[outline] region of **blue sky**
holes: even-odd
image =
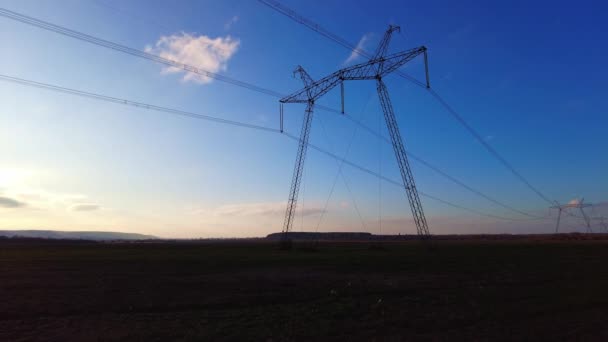
[[[0,198],[21,204],[0,206],[0,229],[115,230],[155,234],[168,237],[259,236],[281,229],[296,150],[295,142],[279,135],[190,119],[0,82]],[[428,46],[432,86],[515,167],[548,197],[564,203],[580,196],[593,203],[608,202],[608,156],[606,87],[608,46],[604,42],[608,26],[603,17],[607,6],[598,2],[423,2],[381,1],[374,5],[331,1],[283,1],[288,6],[349,41],[372,52],[389,23],[402,25],[402,32],[394,36],[389,51],[395,52],[422,45]],[[255,1],[156,1],[66,0],[53,2],[1,0],[1,7],[124,45],[160,54],[169,53],[167,41],[178,43],[189,37],[197,43],[180,56],[225,75],[286,94],[303,86],[291,73],[300,64],[316,79],[362,59],[348,60],[351,52]],[[0,17],[0,38],[5,45],[0,61],[0,74],[271,127],[278,127],[278,99],[217,81],[184,79],[185,74],[163,71],[163,66]],[[548,214],[547,204],[515,178],[457,123],[427,92],[396,76],[386,79],[407,149],[475,188],[514,207],[543,216]],[[318,223],[338,168],[335,160],[309,149],[296,230],[365,230],[373,232],[414,233],[404,191],[348,166],[342,168],[351,191],[339,177],[322,222]],[[342,156],[353,141],[346,158],[398,181],[400,177],[391,147],[334,113],[316,111],[310,141]],[[527,222],[500,221],[462,211],[422,197],[432,233],[521,232],[550,232],[555,214],[548,220]],[[485,213],[523,219],[519,216],[466,191],[412,160],[411,164],[420,191]],[[346,84],[346,113],[387,135],[373,81]],[[305,107],[290,104],[286,109],[286,129],[297,135]],[[406,65],[403,70],[420,79],[424,78],[421,58]],[[338,109],[338,92],[331,92],[320,103]],[[580,229],[581,223],[571,218],[568,230]],[[608,215],[606,205],[598,207],[594,215]]]

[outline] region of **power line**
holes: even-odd
[[[441,169],[409,151],[406,152],[408,156],[442,176],[469,191],[489,201],[502,207],[525,216],[536,218],[542,218],[540,217],[515,208],[500,201],[468,185],[462,181],[450,175]],[[349,120],[369,133],[384,141],[386,143],[390,145],[391,143],[389,139],[383,135],[349,115],[343,115]],[[340,111],[323,106],[317,106],[317,107],[331,112],[340,113]]]
[[[272,128],[231,120],[165,107],[99,94],[74,89],[50,84],[33,81],[0,74],[0,80],[36,88],[48,90],[81,97],[149,110],[198,119],[245,128],[254,129],[271,133],[281,134],[280,130]],[[309,142],[308,146],[313,149],[352,167],[373,176],[400,187],[404,187],[402,183],[391,179],[350,161],[313,144]],[[531,221],[535,219],[520,219],[504,217],[496,215],[484,213],[480,211],[462,206],[449,201],[444,200],[432,195],[421,192],[419,193],[424,196],[449,206],[474,213],[483,216],[496,219],[511,221]],[[299,141],[301,139],[287,132],[283,132],[282,135],[295,141]]]
[[[173,67],[192,73],[211,78],[277,98],[282,98],[284,94],[246,82],[231,78],[221,74],[212,72],[187,64],[175,61],[156,55],[96,37],[77,31],[9,10],[0,8],[0,15],[20,22],[73,38],[134,56],[142,58]],[[341,113],[340,111],[323,105],[317,105],[317,108],[326,111],[336,113]],[[346,115],[345,116],[351,121],[363,126],[365,125]],[[373,131],[368,126],[367,129]]]
[[[353,206],[356,211],[362,225],[364,231],[367,231],[366,225],[358,207],[356,199],[346,178],[342,171],[343,162],[339,162],[335,160],[338,167],[337,173],[335,177],[328,197],[325,203],[324,213],[330,200],[334,190],[338,176],[341,177],[351,197],[353,202]],[[346,158],[351,148],[358,129],[356,126],[350,139],[345,153],[344,154],[344,158]],[[325,125],[320,116],[319,120],[321,124],[323,133],[325,138],[329,144],[332,151],[333,149],[333,145],[328,136]],[[324,215],[321,215],[318,222],[317,226],[317,230],[322,221]],[[371,98],[371,93],[366,103],[366,107],[369,102]],[[364,111],[365,107],[361,110]]]
[[[309,19],[299,14],[293,10],[281,4],[280,2],[272,0],[257,0],[261,3],[303,25],[329,39],[361,56],[365,57],[369,59],[373,57],[371,54],[362,49],[357,48],[357,46],[352,44],[351,43],[326,29]],[[426,87],[426,84],[401,71],[397,70],[396,73],[402,77],[421,87]]]
[[[177,67],[185,71],[213,78],[217,80],[241,87],[274,97],[282,97],[283,95],[275,91],[268,89],[219,74],[210,72],[193,66],[171,60],[139,50],[128,47],[76,31],[38,19],[4,9],[0,9],[0,15],[14,20],[80,40],[128,54],[174,67]],[[523,212],[496,200],[478,191],[449,175],[445,172],[416,156],[406,151],[412,158],[418,161],[450,180],[470,191],[492,202],[517,213],[532,217],[535,216]],[[355,119],[349,115],[343,115],[350,121],[361,127],[372,134],[381,138],[388,144],[391,142],[385,137],[366,125]],[[341,113],[341,111],[322,105],[317,105],[317,108],[328,112]]]
[[[283,94],[246,82],[242,81],[220,74],[212,72],[196,67],[146,52],[92,36],[38,19],[22,14],[5,9],[0,8],[0,16],[1,16],[63,35],[121,52],[183,70],[189,72],[221,81],[227,83],[271,96],[280,98]]]
[[[477,140],[504,166],[517,178],[525,184],[528,188],[545,201],[553,204],[553,202],[535,187],[487,142],[478,132],[435,91],[429,88],[428,90],[433,97]],[[357,47],[335,34],[330,32],[311,20],[306,18],[275,0],[258,0],[259,2],[284,15],[296,22],[303,25],[329,39],[350,50],[355,53],[369,58],[371,54]],[[400,76],[421,87],[427,88],[425,84],[402,72],[397,72]]]
[[[211,72],[194,66],[164,58],[163,57],[106,40],[48,22],[9,10],[0,8],[0,15],[20,22],[73,38],[124,53],[181,69],[188,72],[212,78],[217,80],[248,89],[273,97],[282,98],[284,94],[249,83],[225,76],[221,74]],[[373,133],[377,133],[370,128],[360,122],[345,114],[346,118]],[[337,113],[341,113],[341,111],[322,105],[317,105],[317,108],[328,112]]]
[[[145,18],[141,15],[137,14],[131,12],[118,7],[112,5],[104,1],[100,0],[91,0],[96,5],[113,11],[132,18],[136,18],[139,16],[140,20],[150,23],[165,30],[171,31],[173,29],[157,21],[150,18]]]
[[[27,86],[50,90],[63,93],[119,104],[156,111],[169,113],[171,114],[200,119],[236,126],[276,133],[280,132],[278,129],[225,119],[202,114],[194,113],[181,110],[158,106],[145,103],[98,94],[44,83],[9,76],[0,74],[0,80],[11,82]]]
[[[361,166],[330,152],[311,143],[308,143],[308,146],[313,149],[352,167],[370,175],[378,178],[396,186],[403,187],[402,183],[386,177],[371,170]],[[545,217],[541,217],[528,219],[524,219],[510,218],[491,214],[487,214],[480,211],[462,206],[449,201],[444,200],[432,195],[419,191],[421,195],[432,199],[447,205],[474,213],[483,216],[502,220],[515,221],[532,221],[546,219]],[[283,132],[284,135],[295,141],[299,141],[299,138],[287,132]]]
[[[407,155],[418,162],[456,184],[473,193],[495,204],[507,209],[525,216],[539,218],[538,216],[530,214],[524,211],[517,209],[498,200],[468,185],[462,181],[450,175],[438,167],[430,163],[418,156],[414,154],[410,151],[406,151]],[[352,121],[357,124],[364,129],[370,133],[390,144],[390,141],[383,135],[371,129],[367,126],[363,124],[356,120]]]
[[[503,157],[470,125],[465,121],[463,117],[456,112],[435,90],[429,89],[430,94],[473,136],[477,140],[501,163],[514,175],[531,190],[548,203],[552,204],[554,203],[535,187],[520,173]]]

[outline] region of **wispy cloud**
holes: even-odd
[[[42,189],[35,189],[25,187],[21,188],[12,188],[6,189],[0,198],[0,207],[25,207],[29,210],[41,211],[39,210],[51,211],[58,210],[62,211],[67,210],[74,211],[78,205],[92,205],[92,201],[87,196],[79,194],[50,192]],[[22,205],[15,206],[14,201],[18,202]]]
[[[95,204],[78,204],[71,207],[72,212],[73,211],[80,211],[78,212],[87,211],[95,211],[100,209],[101,208],[99,205]]]
[[[571,200],[566,204],[569,205],[576,206],[580,204],[580,199],[576,198],[575,198]]]
[[[234,24],[236,24],[239,20],[239,16],[235,15],[227,21],[224,25],[224,29],[226,30],[230,30]]]
[[[16,208],[25,207],[26,203],[17,200],[12,198],[6,197],[0,197],[0,208]]]
[[[257,203],[253,203],[233,204],[225,205],[215,208],[212,212],[213,215],[220,216],[230,216],[234,217],[241,216],[279,216],[285,214],[286,202],[259,202]],[[315,215],[320,213],[324,210],[320,206],[314,205],[310,205],[303,208],[297,208],[297,215],[302,215],[306,216]]]
[[[214,72],[225,71],[229,60],[236,52],[240,44],[240,41],[229,36],[223,37],[218,37],[213,39],[205,35],[199,35],[185,33],[177,34],[169,36],[162,36],[153,47],[149,46],[144,50],[149,53],[155,54],[167,59],[201,68],[207,71]],[[209,84],[213,79],[207,76],[191,73],[187,73],[182,69],[174,67],[164,67],[162,73],[184,73],[183,81],[190,81],[202,84]]]
[[[361,57],[356,51],[364,51],[372,35],[372,33],[367,33],[362,36],[357,45],[355,51],[353,51],[343,63],[344,64],[348,64],[356,60]]]

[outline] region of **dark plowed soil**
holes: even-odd
[[[599,341],[608,339],[608,241],[485,241],[386,242],[378,249],[366,243],[323,243],[314,247],[295,244],[293,251],[282,251],[267,243],[189,243],[88,244],[0,241],[0,341],[54,340],[67,341],[125,340],[134,341],[199,340],[307,341],[316,340],[356,341],[449,340],[580,340]]]

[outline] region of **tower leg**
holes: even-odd
[[[308,145],[308,141],[313,113],[313,102],[309,102],[307,106],[301,131],[298,149],[294,169],[290,191],[284,221],[282,243],[286,248],[289,243],[290,245],[288,234],[291,229],[293,223],[303,169],[305,159]]]
[[[559,227],[560,223],[561,216],[562,212],[562,210],[560,207],[558,210],[558,214],[556,226],[555,232],[557,235]]]
[[[382,80],[378,78],[377,83],[377,89],[387,125],[390,134],[393,147],[400,170],[402,178],[413,216],[416,226],[418,235],[425,237],[430,236],[428,226],[410,167],[407,156],[397,123],[396,119],[386,86]]]
[[[586,224],[587,229],[587,233],[591,233],[592,231],[590,224],[590,221],[588,217],[584,211],[582,206],[578,208],[580,209],[580,210],[584,220]]]

